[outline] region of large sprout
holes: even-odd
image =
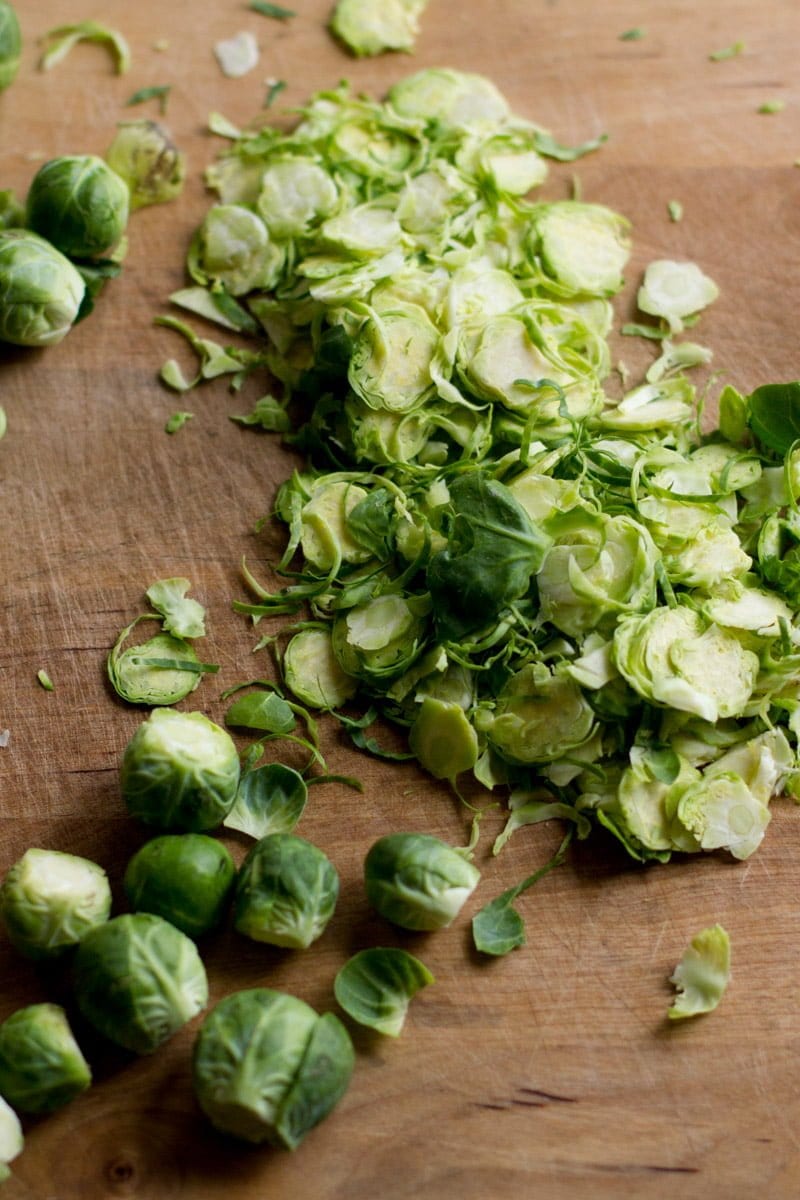
[[[52,1003],[40,1003],[18,1010],[0,1025],[0,1093],[14,1108],[27,1113],[50,1112],[68,1102],[91,1085],[91,1071],[73,1035],[63,1008]]]
[[[142,846],[129,862],[124,876],[124,888],[132,909],[161,916],[193,939],[218,926],[222,918],[235,876],[235,868],[230,853],[222,843],[203,834],[189,833],[156,837]]]
[[[368,900],[383,917],[402,928],[418,931],[436,930],[451,923],[479,882],[480,872],[467,858],[465,854],[433,836],[419,833],[396,833],[381,838],[372,846],[365,861],[365,881]]]
[[[292,996],[261,988],[231,994],[219,1003],[205,1020],[195,1043],[193,1062],[193,1084],[200,1106],[216,1128],[252,1143],[268,1142],[294,1150],[312,1128],[328,1115],[347,1089],[354,1063],[353,1046],[343,1024],[332,1014],[318,1015],[308,1004]]]
[[[206,973],[194,943],[170,923],[155,915],[138,913],[119,916],[88,934],[79,946],[74,963],[74,990],[79,1009],[87,1021],[113,1042],[138,1054],[151,1053],[205,1007],[208,997]]]
[[[239,872],[234,905],[236,930],[255,940],[289,948],[306,948],[321,935],[333,913],[339,893],[339,877],[333,865],[320,849],[294,834],[275,833],[262,838],[252,847]]]
[[[9,870],[0,888],[0,914],[11,941],[20,952],[34,960],[52,959],[77,944],[87,932],[108,919],[111,907],[111,892],[105,871],[98,865],[84,858],[63,852],[30,847]]]
[[[240,768],[235,745],[227,732],[200,713],[184,713],[169,709],[156,709],[140,726],[124,751],[121,768],[121,790],[129,811],[144,822],[161,828],[198,832],[213,828],[220,824],[234,803],[239,780]]]
[[[72,263],[45,239],[30,231],[12,228],[0,231],[0,341],[31,347],[44,347],[61,341],[78,318],[85,293],[84,281]]]
[[[129,196],[127,184],[98,156],[61,156],[46,162],[35,175],[28,192],[26,208],[27,226],[48,240],[64,254],[76,258],[94,258],[108,251],[116,245],[126,228],[129,209]]]

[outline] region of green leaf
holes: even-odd
[[[297,15],[295,11],[286,8],[276,4],[268,2],[268,0],[250,0],[249,9],[263,16],[283,21],[291,18]]]
[[[619,35],[619,40],[626,41],[634,41],[641,40],[645,35],[645,30],[640,27],[635,27],[625,31]]]
[[[279,735],[290,733],[295,728],[296,720],[290,704],[274,691],[258,691],[249,693],[230,705],[225,715],[226,724],[230,726],[240,726]]]
[[[286,81],[280,79],[276,79],[267,82],[267,90],[264,101],[263,108],[270,108],[280,93],[286,89],[287,85]]]
[[[678,991],[674,1004],[668,1009],[668,1017],[673,1020],[691,1017],[711,1012],[716,1008],[724,992],[730,977],[730,939],[724,928],[718,924],[699,932],[692,940],[671,978]]]
[[[37,680],[45,691],[54,691],[54,685],[49,675],[44,669],[40,669],[37,673]]]
[[[271,763],[249,771],[241,777],[234,806],[223,821],[224,825],[258,839],[277,833],[291,833],[302,816],[307,800],[307,785],[298,772],[280,763]]]
[[[120,75],[126,73],[132,63],[129,45],[121,33],[91,20],[74,24],[64,25],[52,28],[43,35],[42,42],[51,43],[40,60],[39,69],[45,72],[64,59],[75,45],[82,41],[103,45],[108,49],[113,59],[116,73]]]
[[[397,1037],[401,1033],[411,998],[422,988],[434,982],[434,977],[421,961],[402,949],[374,947],[361,951],[348,960],[335,977],[334,994],[341,1008],[355,1021],[388,1036]]]
[[[258,427],[268,432],[276,432],[283,433],[289,430],[290,424],[284,401],[277,399],[268,393],[257,400],[251,412],[247,414],[230,414],[229,419],[242,425]]]
[[[195,414],[189,411],[180,410],[173,413],[168,419],[165,424],[164,429],[167,434],[173,434],[180,430],[187,422],[193,418]]]
[[[153,608],[163,617],[163,630],[180,638],[191,639],[205,636],[205,610],[199,602],[186,596],[191,584],[189,580],[183,577],[174,577],[157,581],[148,587],[146,596]]]
[[[125,106],[134,106],[156,98],[159,102],[159,111],[162,115],[166,113],[168,99],[171,89],[171,85],[152,85],[140,89],[132,94],[125,102]]]
[[[499,957],[526,943],[525,925],[519,913],[505,900],[504,896],[500,896],[482,908],[472,919],[472,931],[475,948],[482,953]]]
[[[745,41],[739,40],[728,46],[712,52],[708,56],[709,60],[713,62],[718,62],[727,60],[737,56],[743,53],[746,47]]]
[[[608,134],[604,133],[595,138],[571,147],[560,143],[550,134],[543,131],[537,130],[534,136],[535,147],[538,153],[562,162],[572,162],[600,148],[608,139]]]
[[[800,380],[786,383],[761,385],[746,397],[748,407],[748,423],[752,432],[762,444],[784,456],[800,437]]]

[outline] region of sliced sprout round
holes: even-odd
[[[374,947],[360,951],[346,962],[336,975],[334,982],[334,994],[339,1005],[353,1020],[386,1036],[397,1037],[402,1030],[411,999],[422,988],[434,982],[434,977],[421,961],[403,949]]]
[[[395,84],[389,91],[389,103],[402,116],[441,123],[458,129],[481,124],[501,123],[511,116],[507,101],[491,81],[479,75],[448,69],[428,69],[409,76]]]
[[[300,544],[305,559],[318,571],[327,572],[340,562],[354,563],[367,562],[372,554],[350,534],[346,518],[359,503],[368,497],[367,491],[358,485],[342,479],[327,482],[323,479],[313,487],[311,496],[301,510],[302,529]]]
[[[523,668],[511,678],[499,694],[494,712],[485,718],[485,732],[492,746],[508,761],[520,763],[539,763],[567,757],[590,739],[595,729],[595,715],[578,685],[566,675],[552,674],[546,666],[532,664]]]
[[[543,207],[534,224],[537,246],[547,278],[553,281],[560,295],[611,296],[623,287],[623,271],[630,254],[629,223],[618,214],[602,206],[585,204],[574,201],[561,201]]]
[[[343,671],[334,653],[330,631],[326,628],[313,628],[299,631],[288,643],[282,659],[282,669],[285,683],[301,702],[318,709],[336,709],[354,697],[358,688],[358,681]]]
[[[160,633],[144,642],[122,648],[131,630],[130,626],[123,631],[108,657],[107,668],[109,679],[118,695],[130,703],[150,705],[172,705],[189,695],[201,682],[202,668],[194,647],[182,638],[166,633]]]
[[[329,215],[335,207],[338,199],[338,189],[329,172],[313,159],[297,157],[272,162],[263,173],[257,204],[258,213],[274,238],[291,237],[304,234],[314,222]]]
[[[365,321],[356,340],[348,372],[348,379],[353,390],[368,407],[403,413],[419,408],[433,393],[435,387],[430,368],[439,342],[439,334],[422,309],[409,305],[403,310],[376,314]]]
[[[210,209],[195,237],[193,247],[194,278],[199,282],[215,281],[222,284],[234,297],[256,289],[268,289],[276,284],[283,259],[283,252],[271,241],[267,227],[259,216],[241,205],[215,205]]]
[[[426,6],[427,0],[338,0],[331,21],[331,29],[357,57],[378,55],[387,50],[412,50],[419,30],[419,16]]]
[[[419,603],[394,594],[386,594],[355,606],[335,619],[332,631],[332,647],[340,666],[348,675],[365,679],[393,677],[406,670],[420,653],[425,624]]]
[[[684,326],[684,319],[700,311],[717,299],[719,292],[717,285],[694,263],[669,260],[657,260],[648,265],[637,298],[638,307],[644,312],[661,318],[667,322],[672,333],[680,333]]]
[[[107,920],[111,909],[111,891],[105,871],[97,864],[84,858],[55,850],[29,848],[7,873],[0,888],[0,914],[10,939],[16,948],[27,957],[42,961],[55,958],[77,944],[88,931]]]

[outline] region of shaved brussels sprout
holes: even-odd
[[[500,692],[494,714],[483,722],[485,732],[492,745],[503,757],[512,762],[527,763],[547,762],[569,755],[589,740],[595,729],[595,714],[575,682],[564,673],[552,673],[542,664],[531,664],[514,675]]]
[[[423,700],[418,713],[409,733],[409,746],[423,767],[437,778],[454,780],[457,775],[474,767],[478,757],[479,742],[477,734],[460,704],[442,700],[428,694]]]
[[[116,917],[89,933],[82,941],[75,956],[73,971],[74,994],[81,1013],[93,1027],[114,1043],[138,1054],[150,1054],[206,1006],[208,995],[206,973],[193,941],[161,917],[145,913],[136,913]]]
[[[332,1013],[320,1016],[301,999],[264,988],[237,992],[223,999],[205,1019],[195,1043],[192,1069],[194,1090],[200,1106],[215,1128],[252,1143],[268,1142],[294,1151],[309,1131],[330,1113],[346,1091],[354,1065],[354,1049],[344,1026]]]
[[[157,122],[149,120],[118,122],[118,130],[105,156],[109,166],[128,185],[131,211],[156,203],[165,203],[175,198],[182,192],[186,173],[186,157],[174,144],[166,129]]]
[[[301,702],[320,709],[333,709],[339,707],[354,696],[359,683],[342,669],[334,653],[331,634],[327,629],[305,629],[294,635],[286,647],[282,662],[283,675],[287,685]]]
[[[16,1011],[0,1025],[0,1093],[14,1108],[27,1113],[49,1113],[67,1103],[91,1084],[91,1071],[73,1035],[63,1008],[50,1002],[32,1005]]]
[[[78,943],[88,931],[107,920],[111,909],[111,891],[105,871],[98,865],[84,858],[58,851],[30,847],[9,870],[0,888],[0,913],[10,939],[16,948],[27,957],[42,961],[57,957]]]
[[[58,343],[65,337],[79,316],[86,289],[83,279],[71,262],[45,239],[32,232],[20,229],[0,229],[0,340],[21,346],[42,347]]]
[[[251,848],[238,873],[234,902],[234,924],[237,931],[257,941],[290,948],[305,949],[321,935],[333,914],[339,892],[339,877],[333,865],[321,850],[309,842],[293,834],[275,833],[261,839]]]
[[[624,282],[622,274],[630,253],[630,243],[627,234],[629,222],[607,208],[569,200],[543,206],[535,222],[538,248],[545,271],[559,295],[612,295],[620,290]]]
[[[385,836],[373,844],[365,860],[365,881],[368,900],[382,917],[403,928],[418,931],[431,931],[448,926],[455,918],[479,882],[480,872],[463,853],[434,836],[417,833],[398,833]]]
[[[212,206],[194,239],[191,252],[192,275],[200,283],[215,281],[222,284],[232,296],[240,296],[254,289],[272,287],[277,280],[283,254],[271,240],[266,226],[259,216],[243,206],[230,204]]]
[[[293,157],[271,163],[264,171],[257,203],[257,210],[272,236],[277,238],[305,234],[311,225],[332,212],[338,199],[338,189],[330,174],[316,160]]]
[[[402,949],[388,948],[370,948],[357,953],[337,973],[334,983],[334,993],[340,1006],[352,1019],[387,1036],[397,1037],[402,1030],[410,1001],[420,989],[434,982],[434,978],[422,962]]]
[[[481,76],[449,69],[427,69],[402,79],[389,90],[389,103],[403,116],[438,122],[457,128],[484,123],[501,122],[510,115],[507,102],[492,82]]]
[[[20,62],[22,45],[22,41],[18,18],[14,9],[8,0],[0,0],[0,92],[8,87],[16,77]]]
[[[672,333],[680,333],[684,326],[684,319],[705,308],[719,296],[719,288],[695,263],[658,260],[649,264],[645,272],[644,281],[638,292],[637,303],[642,311],[662,318],[667,322]]]
[[[63,156],[46,162],[37,172],[30,186],[26,203],[26,220],[28,227],[48,240],[65,255],[76,258],[94,258],[114,247],[123,235],[128,221],[129,195],[126,183],[98,156]]]
[[[338,0],[331,21],[331,29],[356,56],[375,56],[387,50],[412,50],[419,29],[418,18],[426,6],[427,0]]]
[[[147,823],[165,829],[176,828],[191,832],[201,832],[218,826],[234,803],[239,780],[240,768],[235,745],[227,732],[198,712],[188,713],[158,708],[141,724],[124,751],[120,777],[122,794],[130,813]]]
[[[9,1178],[11,1173],[8,1166],[22,1151],[24,1147],[24,1139],[21,1124],[17,1115],[4,1098],[0,1095],[0,1184]]]
[[[164,835],[147,842],[129,861],[124,878],[125,892],[134,911],[148,912],[164,918],[194,940],[220,924],[234,881],[236,871],[231,855],[222,843],[202,834],[189,833],[180,835]]]
[[[675,969],[670,981],[676,985],[677,993],[675,1001],[668,1011],[669,1019],[682,1019],[710,1012],[716,1008],[724,992],[730,977],[730,939],[724,928],[718,924],[701,931],[693,938],[681,961]]]

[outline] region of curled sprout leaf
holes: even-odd
[[[43,36],[42,41],[51,43],[40,60],[40,70],[47,71],[65,58],[76,44],[83,41],[103,45],[109,50],[114,63],[116,74],[122,75],[127,72],[131,64],[131,54],[127,39],[119,32],[94,21],[89,20],[75,24],[58,26],[50,30]]]
[[[501,957],[526,943],[524,920],[513,906],[514,900],[556,867],[562,864],[575,830],[570,827],[555,854],[547,863],[516,885],[485,905],[472,919],[472,931],[475,948],[480,952],[495,957]]]
[[[410,1001],[420,989],[434,982],[434,977],[421,961],[402,949],[376,947],[363,950],[352,957],[337,973],[334,983],[334,994],[341,1008],[355,1021],[387,1036],[398,1037],[403,1027]]]
[[[271,763],[248,771],[242,775],[233,807],[223,821],[223,825],[258,839],[274,833],[292,833],[306,806],[308,791],[306,783],[298,772],[280,763]]]
[[[191,586],[190,580],[182,577],[175,577],[157,581],[148,587],[146,595],[151,605],[162,617],[164,631],[179,638],[192,639],[205,636],[205,609],[195,600],[187,597],[187,593]]]
[[[675,1001],[668,1011],[668,1017],[673,1020],[686,1018],[710,1012],[716,1008],[727,986],[730,976],[730,939],[724,928],[718,924],[701,931],[694,937],[671,977],[671,982],[676,985],[677,993]]]

